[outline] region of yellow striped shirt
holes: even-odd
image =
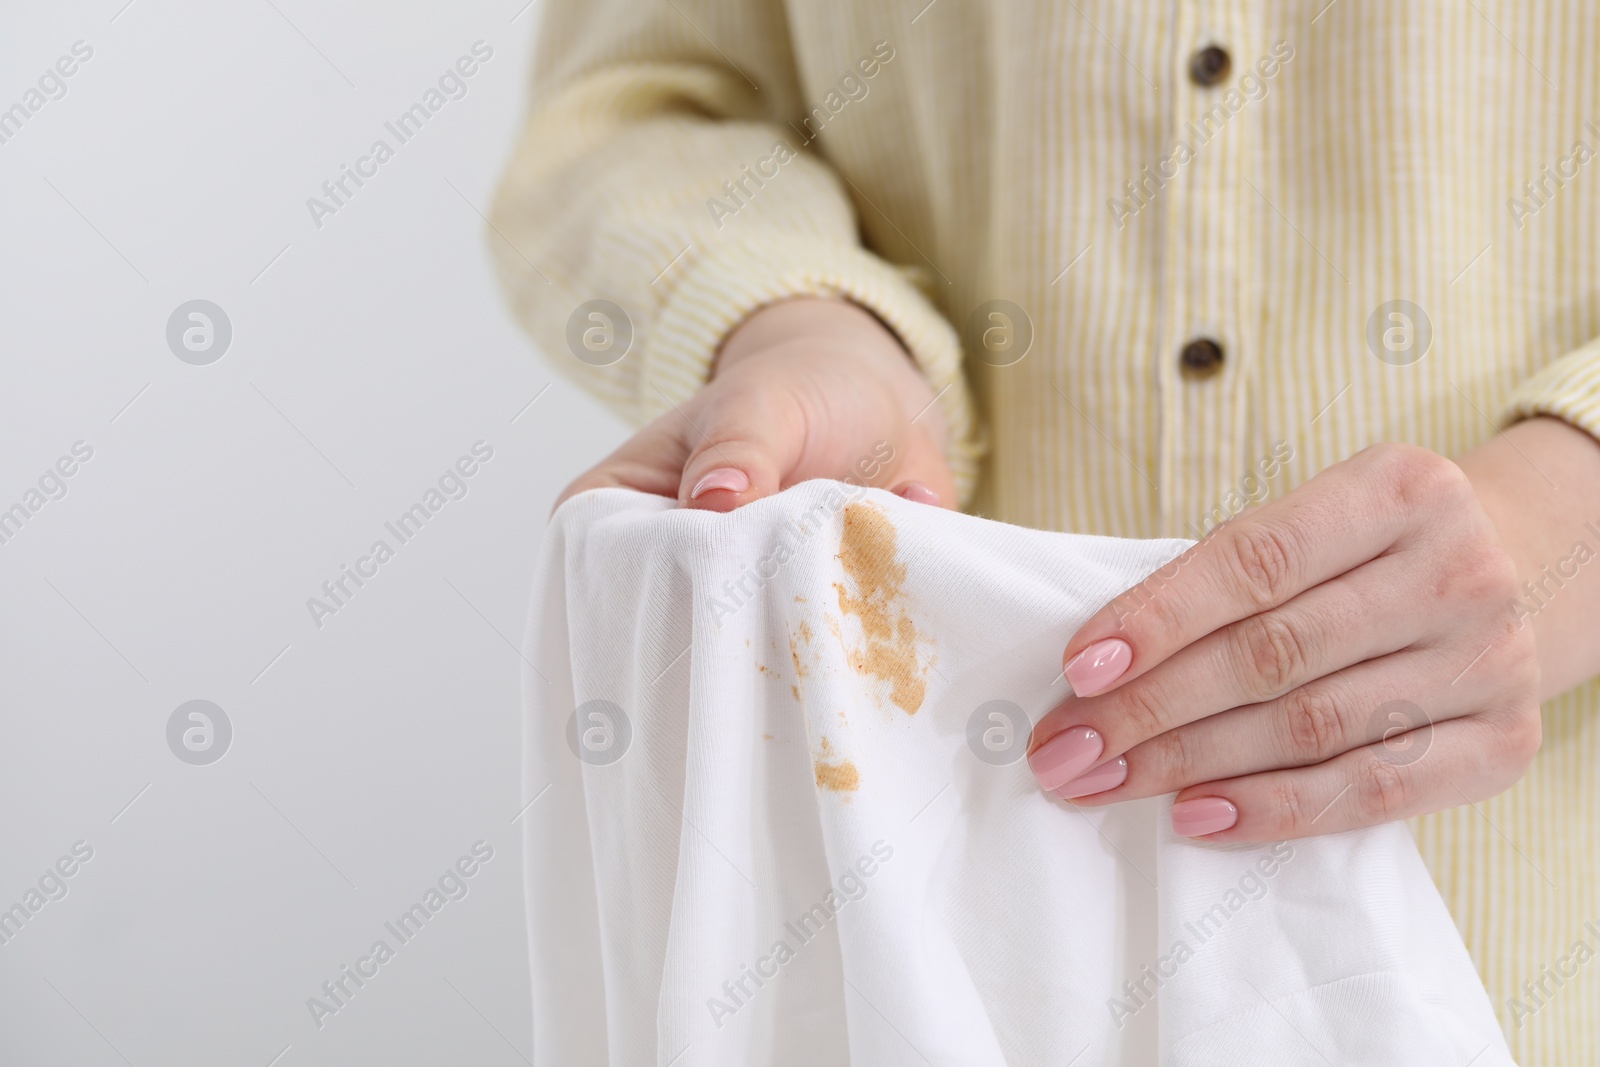
[[[1551,414],[1600,435],[1600,229],[1600,6],[1589,0],[1171,0],[873,0],[546,0],[529,118],[497,199],[490,242],[513,306],[530,334],[569,374],[635,421],[656,416],[700,387],[719,340],[751,310],[786,296],[835,293],[869,307],[897,332],[938,389],[964,506],[998,519],[1044,528],[1144,537],[1198,534],[1250,502],[1274,497],[1374,441],[1409,441],[1457,456],[1519,416]],[[1593,682],[1545,706],[1545,746],[1522,784],[1495,799],[1415,821],[1416,836],[1524,1064],[1600,1064],[1600,847],[1600,687]],[[1600,501],[1593,528],[1571,536],[1600,550]],[[588,336],[616,346],[615,358],[594,359]]]

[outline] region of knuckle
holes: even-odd
[[[1465,474],[1457,464],[1436,452],[1417,445],[1390,442],[1373,446],[1369,451],[1386,478],[1386,482],[1402,506],[1416,506],[1424,502],[1458,498],[1473,491]]]
[[[1488,540],[1481,540],[1475,545],[1462,551],[1459,558],[1460,573],[1463,577],[1460,590],[1466,600],[1474,602],[1492,602],[1496,609],[1496,615],[1505,600],[1516,597],[1518,593],[1518,570],[1510,555],[1498,544]]]
[[[1517,691],[1527,694],[1538,695],[1542,678],[1542,672],[1531,633],[1518,636],[1522,639],[1517,642],[1517,653],[1512,663],[1505,671],[1504,675],[1510,685],[1516,687]],[[1534,703],[1536,713],[1538,704]]]
[[[1493,588],[1492,597],[1498,602],[1502,596],[1512,596],[1520,591],[1518,586],[1519,570],[1511,554],[1497,543],[1482,563],[1480,569]]]
[[[1259,700],[1278,695],[1291,686],[1297,678],[1302,677],[1307,665],[1306,648],[1295,628],[1279,613],[1269,612],[1243,620],[1236,627],[1237,650],[1235,654],[1250,696]]]
[[[1362,450],[1364,455],[1380,467],[1397,475],[1426,466],[1432,457],[1438,455],[1427,448],[1406,442],[1392,441],[1384,441],[1372,444]]]
[[[1518,701],[1537,693],[1542,673],[1538,660],[1534,637],[1530,628],[1508,634],[1501,629],[1505,624],[1497,615],[1489,621],[1485,635],[1489,643],[1483,648],[1482,660],[1471,667],[1474,675],[1493,678],[1497,690]]]
[[[1305,798],[1292,776],[1285,776],[1270,785],[1267,790],[1267,799],[1271,810],[1278,813],[1287,836],[1294,837],[1304,836],[1311,831],[1311,822],[1306,811]]]
[[[1179,788],[1198,781],[1196,773],[1197,759],[1192,743],[1192,739],[1184,729],[1175,729],[1159,735],[1144,744],[1148,751],[1148,759],[1141,759],[1141,764],[1147,766],[1157,781],[1165,784],[1165,788]]]
[[[1259,611],[1283,602],[1294,588],[1296,577],[1295,555],[1287,537],[1280,531],[1258,523],[1241,525],[1229,540],[1231,560],[1237,576]]]
[[[1159,736],[1166,731],[1168,715],[1165,709],[1166,703],[1155,689],[1141,680],[1117,692],[1116,709],[1117,713],[1111,725],[1117,735],[1130,736],[1136,740],[1145,740]],[[1108,745],[1113,739],[1108,735]]]
[[[1539,663],[1532,631],[1510,635],[1510,640],[1501,641],[1497,639],[1496,643],[1504,646],[1504,652],[1497,657],[1496,671],[1506,684],[1520,694],[1537,693],[1542,672]]]
[[[1519,775],[1533,760],[1542,746],[1542,717],[1538,704],[1531,704],[1520,708],[1509,717],[1503,728],[1499,749],[1510,766]]]
[[[1131,609],[1122,616],[1127,628],[1136,625],[1139,632],[1164,648],[1177,639],[1184,631],[1184,620],[1189,613],[1183,610],[1179,603],[1182,598],[1178,590],[1169,583],[1153,576],[1125,594]]]
[[[1408,811],[1412,790],[1408,782],[1405,767],[1374,755],[1366,757],[1359,767],[1356,791],[1359,808],[1368,822],[1387,822],[1402,818]]]
[[[1343,735],[1342,722],[1334,696],[1324,689],[1304,687],[1285,697],[1284,712],[1290,759],[1302,765],[1318,763],[1338,753]]]

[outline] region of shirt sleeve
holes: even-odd
[[[862,245],[852,201],[839,177],[791,124],[805,114],[782,7],[772,0],[673,0],[644,6],[625,0],[548,0],[536,50],[530,113],[496,196],[487,235],[500,280],[518,321],[559,369],[628,420],[639,425],[687,399],[706,381],[716,348],[736,324],[764,305],[795,296],[839,296],[863,305],[895,331],[935,389],[949,438],[948,455],[963,505],[971,499],[982,445],[962,367],[959,335],[928,298],[919,269],[887,262]]]
[[[1522,419],[1538,416],[1549,416],[1562,419],[1600,440],[1600,338],[1546,366],[1522,383],[1511,395],[1502,416],[1502,425],[1508,425]]]

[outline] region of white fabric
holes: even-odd
[[[554,515],[541,553],[526,655],[525,833],[536,1065],[884,1065],[1305,1064],[1503,1065],[1511,1062],[1481,984],[1403,824],[1259,848],[1189,842],[1171,834],[1166,797],[1083,812],[1039,792],[1022,757],[1022,741],[979,706],[1009,700],[1034,720],[1067,695],[1058,660],[1065,640],[1092,612],[1187,547],[1184,541],[1134,541],[1039,532],[910,503],[883,492],[817,480],[726,515],[679,508],[667,499],[608,488],[574,497]]]

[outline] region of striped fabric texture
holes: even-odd
[[[1550,414],[1600,436],[1600,25],[1592,0],[1047,0],[545,0],[528,120],[497,197],[489,243],[514,310],[536,343],[570,376],[635,422],[672,409],[702,385],[719,340],[753,309],[791,295],[843,295],[871,309],[899,335],[937,388],[965,508],[1030,527],[1135,537],[1192,536],[1377,441],[1408,441],[1457,456],[1518,418]],[[1600,1064],[1600,687],[1594,681],[1545,706],[1545,746],[1523,783],[1497,798],[1414,821],[1416,836],[1524,1064]],[[1600,552],[1600,500],[1572,540]]]

